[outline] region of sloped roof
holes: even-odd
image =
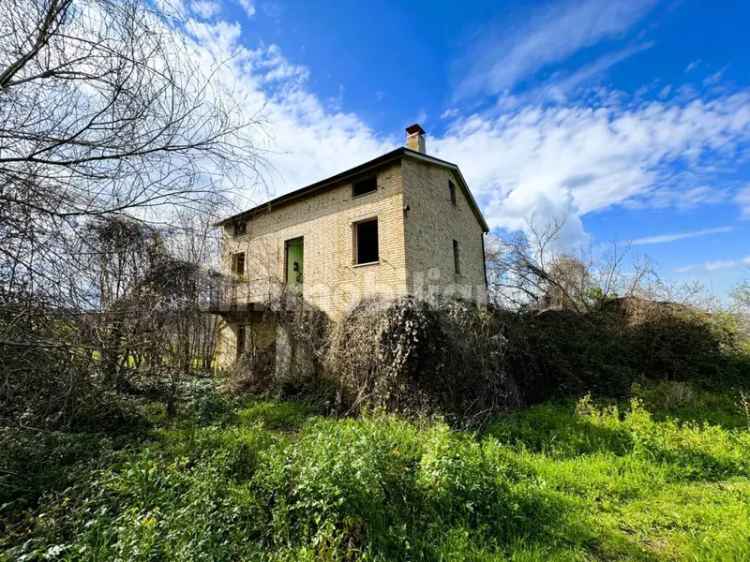
[[[489,228],[458,166],[453,163],[403,147],[391,151],[364,163],[330,177],[277,197],[262,204],[226,218],[216,223],[215,226],[222,226],[240,219],[247,219],[261,212],[269,212],[274,208],[317,193],[345,182],[363,174],[405,157],[411,158],[449,169],[455,172],[461,187],[478,221],[485,232],[489,232]]]

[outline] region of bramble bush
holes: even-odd
[[[496,315],[473,304],[454,300],[433,304],[410,297],[403,297],[387,302],[377,299],[366,300],[360,303],[333,328],[325,375],[337,384],[341,405],[347,412],[356,412],[369,408],[384,408],[390,411],[416,415],[437,413],[467,422],[480,421],[488,416],[520,405],[515,382],[504,366],[506,341]]]
[[[691,307],[632,298],[602,300],[600,307],[584,312],[557,310],[517,312],[480,308],[473,304],[449,298],[432,304],[409,296],[390,300],[370,299],[358,303],[342,320],[320,328],[314,344],[310,346],[312,326],[303,319],[296,330],[293,317],[286,317],[292,347],[315,361],[298,361],[304,367],[297,375],[265,378],[264,393],[277,397],[302,397],[335,406],[335,412],[350,414],[377,408],[413,416],[439,414],[456,426],[480,427],[489,416],[553,398],[580,396],[585,393],[621,399],[630,397],[633,385],[649,380],[698,383],[703,388],[741,387],[750,376],[750,355],[743,351],[743,337],[735,316],[722,313],[711,314]]]
[[[504,320],[507,348],[506,353],[507,371],[515,378],[525,403],[538,403],[554,397],[579,396],[587,392],[615,398],[628,398],[633,384],[649,380],[692,382],[704,387],[716,388],[741,387],[750,379],[750,354],[743,352],[742,334],[732,316],[720,313],[711,314],[685,306],[630,298],[606,301],[600,309],[584,313],[562,310],[549,310],[539,313],[518,313],[498,312]]]

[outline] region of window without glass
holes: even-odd
[[[232,272],[237,275],[245,275],[245,252],[240,253],[232,254]]]
[[[237,327],[237,341],[236,350],[238,359],[245,351],[246,337],[246,329],[244,325],[242,325]]]
[[[456,189],[454,183],[451,181],[449,181],[449,186],[450,198],[451,202],[454,206],[457,205],[456,193]]]
[[[246,234],[247,229],[247,225],[246,221],[240,221],[234,223],[234,236],[236,237],[241,236]]]
[[[453,240],[453,248],[454,266],[455,274],[460,274],[460,255],[459,244],[457,240]]]
[[[354,230],[355,264],[363,264],[375,262],[379,261],[378,226],[378,222],[376,219],[355,223]]]
[[[377,189],[377,179],[373,176],[374,177],[365,178],[353,183],[352,192],[354,197],[367,194],[368,193],[375,192]]]

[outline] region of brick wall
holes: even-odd
[[[222,260],[225,272],[230,270],[232,252],[246,251],[246,277],[252,290],[246,298],[262,300],[284,279],[284,241],[300,237],[304,239],[304,272],[303,295],[306,301],[318,307],[333,318],[345,311],[353,299],[372,293],[401,294],[406,290],[406,280],[403,229],[403,198],[400,164],[395,164],[377,173],[378,191],[353,198],[351,184],[346,184],[254,216],[248,222],[246,235],[233,239],[231,225],[225,229]],[[379,264],[362,266],[353,265],[353,222],[376,217],[378,221],[379,251]]]
[[[469,298],[482,298],[485,286],[482,229],[471,209],[457,179],[449,169],[407,158],[377,172],[378,191],[357,197],[352,197],[352,186],[348,183],[253,216],[247,223],[247,233],[239,238],[232,237],[233,225],[225,226],[222,257],[224,272],[231,272],[231,253],[244,251],[247,291],[238,293],[240,302],[265,302],[278,291],[284,278],[285,241],[300,237],[304,239],[304,270],[303,297],[305,302],[318,308],[335,321],[361,298],[378,294],[388,297],[410,293],[428,296],[427,290],[455,294]],[[354,223],[373,217],[378,218],[379,263],[360,266],[354,264]],[[233,351],[237,318],[222,329],[220,363],[225,366],[234,360]],[[453,239],[459,242],[461,274],[454,274]],[[449,179],[455,183],[457,204],[452,204],[448,184]]]
[[[483,298],[486,292],[484,265],[483,231],[461,187],[458,179],[450,169],[414,159],[403,159],[402,173],[406,187],[405,192],[405,203],[409,208],[405,221],[406,263],[409,291],[423,296],[427,290],[438,291],[472,299]],[[458,242],[460,261],[460,274],[455,274],[453,246],[453,239]],[[449,187],[449,180],[455,185],[456,205],[452,203]]]

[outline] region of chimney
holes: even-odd
[[[425,132],[419,124],[415,123],[406,128],[406,133],[407,133],[405,146],[410,149],[422,153],[426,153],[425,138]]]

